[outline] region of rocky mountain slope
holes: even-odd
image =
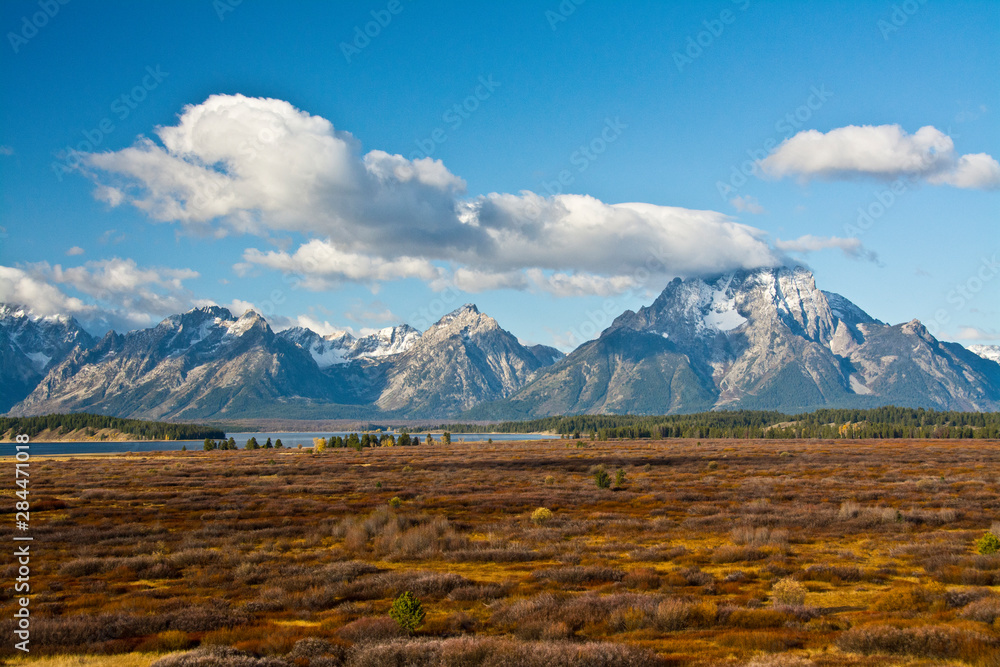
[[[250,310],[237,319],[224,308],[208,307],[167,318],[154,328],[121,334],[111,332],[89,349],[78,349],[53,368],[28,397],[9,412],[14,415],[85,411],[148,419],[198,419],[210,417],[249,416],[267,410],[339,403],[345,397],[304,350],[276,336],[260,315]]]
[[[445,316],[426,331],[412,347],[399,355],[388,370],[386,384],[376,403],[381,409],[423,416],[452,415],[482,402],[506,397],[522,387],[533,374],[554,356],[551,350],[533,350],[521,345],[513,335],[501,328],[495,319],[480,312],[475,305],[467,304]]]
[[[323,336],[302,327],[276,333],[252,310],[237,318],[223,308],[203,308],[167,318],[154,328],[92,340],[71,318],[33,318],[23,309],[0,307],[0,356],[6,405],[14,415],[85,410],[146,419],[273,418],[514,418],[576,413],[626,413],[655,414],[743,408],[798,412],[820,407],[870,407],[889,404],[945,409],[994,411],[1000,409],[1000,367],[991,348],[973,350],[936,340],[917,320],[892,326],[876,320],[844,297],[818,289],[811,273],[798,267],[747,271],[706,279],[673,280],[651,305],[621,314],[596,340],[587,342],[567,356],[545,346],[527,347],[471,303],[449,314],[422,333],[404,324],[358,338],[342,332]]]
[[[547,346],[524,347],[490,317],[470,305],[449,314],[423,334],[404,324],[355,339],[347,333],[324,336],[300,327],[275,334],[261,316],[250,310],[237,319],[223,307],[202,308],[169,317],[153,328],[120,335],[113,332],[67,354],[40,380],[38,375],[9,412],[14,415],[85,411],[148,419],[194,419],[255,417],[344,418],[375,416],[444,417],[481,402],[506,397],[524,385],[534,371],[562,355]]]
[[[23,306],[0,304],[0,368],[2,372],[0,379],[0,413],[5,412],[22,400],[35,388],[49,370],[60,363],[76,348],[86,349],[94,344],[94,339],[71,317],[64,316],[44,317],[35,317]]]
[[[892,326],[879,322],[842,296],[817,289],[812,274],[804,269],[779,268],[740,272],[711,279],[673,280],[650,306],[623,314],[595,341],[588,342],[551,367],[540,372],[532,382],[509,399],[472,410],[467,417],[509,418],[581,412],[669,413],[722,408],[772,409],[793,412],[821,407],[864,407],[893,404],[964,410],[995,410],[1000,408],[1000,368],[958,345],[935,340],[918,321]]]

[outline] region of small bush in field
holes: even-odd
[[[551,485],[555,484],[555,477],[551,475],[544,477],[544,484],[547,485]]]
[[[362,617],[343,626],[336,632],[341,638],[356,644],[379,642],[390,640],[402,636],[403,634],[399,625],[391,619],[383,617]]]
[[[611,487],[611,478],[607,471],[602,467],[600,467],[594,471],[594,478],[596,486],[601,489],[606,489]]]
[[[406,591],[395,599],[389,612],[390,617],[406,632],[411,633],[422,623],[425,616],[425,612],[420,602],[410,591]]]
[[[931,606],[933,599],[931,592],[918,586],[908,586],[890,589],[880,594],[875,600],[871,607],[875,611],[897,612],[910,611],[927,611]]]
[[[994,554],[1000,551],[1000,538],[992,532],[988,532],[976,542],[976,549],[979,554],[988,555]]]
[[[389,500],[389,505],[393,508],[399,508],[402,504],[402,500],[399,496],[395,496]]]
[[[540,526],[545,524],[551,519],[553,515],[552,511],[544,507],[538,507],[531,515],[531,521],[536,525]]]
[[[787,577],[776,582],[772,587],[772,602],[776,605],[799,606],[803,605],[806,597],[806,589],[802,584],[791,578]]]

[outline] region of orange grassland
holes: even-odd
[[[17,657],[16,664],[253,664],[324,665],[432,664],[771,665],[1000,665],[1000,554],[977,554],[975,542],[990,530],[1000,531],[1000,441],[566,441],[455,444],[363,450],[280,450],[192,452],[32,459],[30,469],[32,551],[31,658]],[[420,600],[427,615],[412,636],[405,636],[387,614],[394,598],[408,589]],[[3,573],[3,656],[12,657],[15,565],[11,556]],[[14,462],[0,461],[7,499],[3,539],[13,545]],[[195,660],[214,646],[232,647],[242,654],[217,652],[215,662]],[[613,488],[598,488],[593,477],[598,465],[609,473]],[[86,656],[59,663],[50,656]]]

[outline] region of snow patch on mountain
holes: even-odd
[[[966,347],[967,349],[979,356],[985,359],[1000,363],[1000,345],[971,345]]]

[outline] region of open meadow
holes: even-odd
[[[459,443],[363,449],[222,451],[31,459],[31,655],[14,658],[13,640],[3,642],[3,656],[13,664],[66,665],[400,665],[916,665],[1000,665],[1000,553],[991,553],[989,531],[1000,533],[1000,441],[920,440],[638,440],[614,442],[559,440],[515,443]],[[12,637],[15,594],[6,582],[2,594],[3,636]],[[13,462],[3,464],[6,494],[14,496]],[[420,604],[397,605],[393,620],[389,608],[406,591]],[[3,538],[11,545],[13,514],[3,525]],[[14,582],[18,567],[9,564],[3,579]]]

